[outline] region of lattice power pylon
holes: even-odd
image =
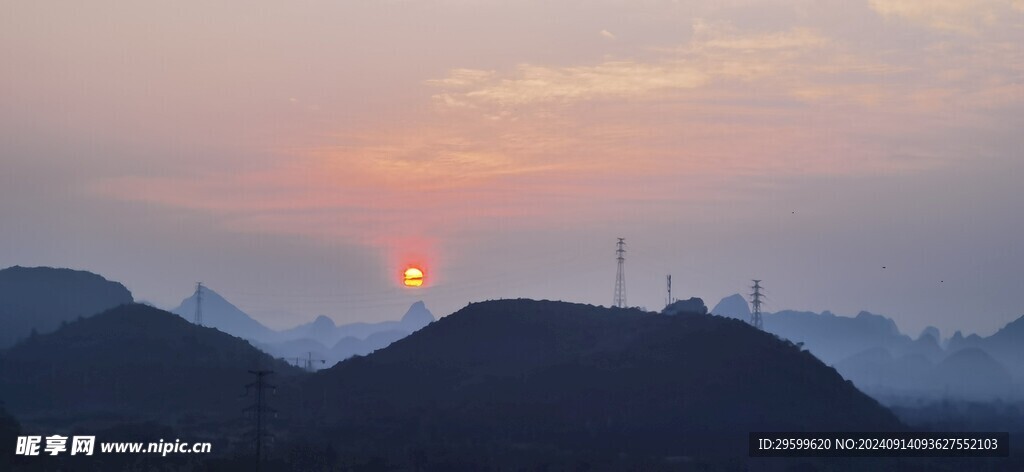
[[[617,271],[614,298],[613,306],[623,308],[627,307],[626,294],[624,263],[625,259],[624,255],[626,251],[624,238],[618,238],[616,254],[617,264]]]
[[[761,310],[762,300],[764,294],[760,291],[764,288],[760,286],[761,280],[753,280],[754,284],[751,288],[753,291],[751,294],[751,302],[752,310],[750,323],[758,329],[763,330],[763,323]]]

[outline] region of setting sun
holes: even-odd
[[[414,267],[408,267],[404,272],[403,277],[404,285],[410,287],[418,287],[423,285],[424,275],[423,271],[421,269]]]

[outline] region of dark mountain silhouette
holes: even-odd
[[[18,436],[22,434],[20,425],[17,420],[6,411],[0,403],[0,444],[4,445],[0,450],[0,470],[11,470],[13,467],[17,458],[15,455],[15,446]]]
[[[278,333],[263,325],[229,302],[216,292],[204,286],[202,298],[203,322],[204,326],[212,327],[231,335],[258,342],[272,342],[279,339]],[[193,320],[196,307],[196,298],[195,293],[184,299],[179,306],[171,311],[189,321]]]
[[[745,298],[739,294],[734,294],[722,299],[711,311],[712,314],[722,316],[739,319],[745,321],[750,319],[750,308]]]
[[[391,453],[390,461],[409,461],[407,450],[420,450],[424,459],[444,455],[465,461],[514,460],[523,457],[603,457],[612,463],[625,458],[744,453],[748,431],[796,431],[885,430],[902,428],[894,416],[807,352],[739,321],[716,317],[680,314],[676,316],[550,301],[506,300],[472,304],[371,355],[350,359],[309,378],[288,394],[297,396],[295,415],[303,415],[311,440],[329,439],[338,453],[355,458]]]
[[[210,328],[198,327],[170,313],[144,305],[132,304],[118,307],[92,317],[70,323],[50,334],[33,336],[4,353],[0,361],[0,394],[8,409],[22,419],[47,417],[58,418],[65,425],[77,418],[102,417],[167,419],[197,415],[205,421],[215,417],[237,418],[245,400],[239,397],[250,380],[247,370],[259,367],[275,369],[281,377],[295,374],[297,370],[260,352],[245,341]]]
[[[89,272],[45,267],[30,268],[15,266],[0,271],[0,349],[5,348],[26,337],[34,330],[38,333],[46,333],[55,330],[64,322],[69,322],[81,317],[90,316],[121,304],[132,303],[133,296],[122,284],[109,281],[98,275]]]

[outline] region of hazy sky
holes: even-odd
[[[762,278],[770,311],[790,308],[853,314],[862,309],[887,315],[915,336],[926,325],[988,333],[1024,313],[1024,198],[1020,189],[1024,174],[1024,0],[852,0],[776,1],[536,0],[151,2],[4,0],[0,13],[0,264],[67,266],[91,270],[126,284],[138,298],[171,308],[201,280],[273,328],[292,325],[322,313],[340,321],[396,319],[417,298],[441,316],[474,301],[500,297],[550,298],[609,305],[613,294],[615,237],[627,237],[627,282],[629,303],[658,310],[664,302],[664,276],[671,272],[677,297],[702,296],[710,305]],[[406,262],[424,264],[428,283],[421,289],[400,288],[397,277]]]

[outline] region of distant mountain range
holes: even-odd
[[[435,318],[422,301],[414,303],[399,320],[374,323],[354,323],[337,326],[331,318],[321,315],[309,323],[281,331],[272,330],[251,317],[213,290],[203,287],[204,325],[250,341],[259,348],[279,358],[313,358],[325,360],[315,366],[323,367],[355,355],[364,355],[381,348],[433,322]],[[9,348],[34,333],[43,334],[54,331],[64,323],[91,316],[118,306],[135,302],[133,296],[123,285],[86,271],[44,267],[30,268],[15,266],[0,271],[0,349]],[[196,301],[194,292],[171,311],[189,321],[194,319]]]
[[[355,355],[364,355],[384,347],[433,322],[435,318],[422,301],[414,302],[400,320],[374,323],[356,322],[337,326],[331,318],[321,315],[310,322],[282,331],[275,331],[260,323],[208,287],[203,287],[202,304],[204,325],[216,328],[222,331],[251,341],[254,345],[276,357],[290,360],[301,365],[303,359],[314,360],[312,367],[317,368],[331,365]],[[197,297],[193,294],[185,299],[172,312],[188,320],[194,319]]]
[[[265,326],[235,306],[213,290],[203,286],[202,298],[203,325],[217,329],[226,333],[256,342],[264,342],[280,340],[279,333]],[[171,312],[194,322],[197,304],[197,298],[195,292],[186,298],[175,308]]]
[[[342,339],[349,338],[364,339],[376,333],[395,331],[411,333],[433,322],[435,318],[422,301],[418,301],[411,306],[399,321],[387,321],[375,323],[365,323],[359,322],[337,326],[332,319],[322,315],[317,317],[314,321],[291,329],[279,332],[279,339],[310,339],[328,346],[333,345]]]
[[[863,311],[854,317],[839,316],[827,311],[821,313],[790,311],[763,314],[764,330],[801,345],[826,363],[835,366],[838,371],[864,391],[890,402],[899,402],[917,398],[946,398],[976,400],[1018,398],[1024,383],[1024,317],[1011,323],[992,336],[985,338],[974,335],[964,337],[958,331],[944,346],[935,327],[926,328],[916,339],[901,333],[892,319]],[[750,311],[746,301],[739,293],[725,298],[711,310],[713,314],[749,321]]]
[[[133,296],[122,284],[110,281],[90,272],[44,267],[32,268],[16,266],[0,270],[0,349],[6,348],[27,337],[34,331],[38,333],[52,332],[62,324],[124,304],[133,303]]]

